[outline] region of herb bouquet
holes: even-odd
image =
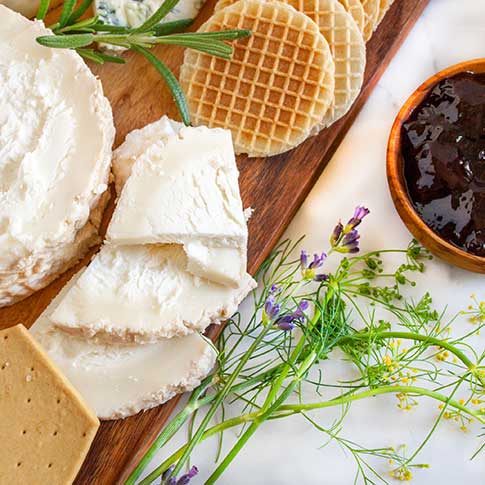
[[[433,309],[431,296],[427,292],[418,302],[404,296],[406,286],[415,285],[411,279],[413,273],[422,272],[429,254],[413,241],[406,250],[384,250],[358,255],[360,237],[357,228],[369,210],[359,207],[345,226],[339,222],[331,235],[329,253],[314,254],[311,258],[304,250],[297,261],[291,257],[298,243],[283,242],[264,264],[258,275],[262,289],[254,294],[254,310],[247,322],[237,315],[230,320],[216,344],[219,353],[218,366],[192,393],[185,406],[164,429],[126,483],[146,485],[155,482],[170,485],[184,485],[197,474],[196,466],[183,473],[197,444],[212,437],[219,437],[219,446],[225,430],[238,429],[237,440],[224,456],[220,445],[214,469],[205,483],[212,484],[224,473],[245,445],[266,422],[297,415],[311,424],[330,441],[336,441],[354,457],[356,465],[356,483],[387,483],[387,478],[410,480],[413,468],[428,466],[416,463],[416,459],[442,419],[453,419],[465,430],[473,421],[485,425],[485,351],[476,352],[469,341],[485,324],[485,302],[475,301],[464,314],[477,324],[459,338],[450,338],[450,325],[457,317],[449,318]],[[368,449],[342,436],[342,423],[355,401],[387,394],[395,395],[399,409],[410,410],[424,397],[438,403],[436,420],[420,446],[410,454],[390,447]],[[190,435],[188,441],[145,478],[138,482],[145,468],[159,450],[169,443],[180,428],[189,422]],[[345,382],[328,380],[323,372],[327,358],[337,358],[337,350],[353,368],[354,378]],[[338,408],[342,414],[329,428],[315,421],[311,412],[322,408]],[[393,464],[388,477],[384,477],[368,462],[370,457],[382,458]],[[400,255],[404,261],[392,272],[384,271],[383,258],[386,254]],[[325,272],[325,259],[341,254],[337,269],[330,273]],[[243,411],[234,417],[226,418],[227,411],[237,403]],[[312,389],[315,400],[307,402],[306,398]],[[476,451],[475,456],[482,452],[483,446]]]

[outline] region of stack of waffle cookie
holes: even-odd
[[[345,115],[360,92],[364,75],[366,55],[365,45],[393,0],[219,0],[212,16],[199,30],[205,32],[235,29],[249,29],[253,35],[234,43],[234,52],[231,60],[216,58],[200,52],[187,50],[180,74],[180,80],[186,94],[193,124],[226,128],[232,131],[236,153],[252,156],[270,156],[288,151]]]

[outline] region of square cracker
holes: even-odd
[[[55,366],[24,326],[19,325],[0,332],[0,443],[4,444],[0,457],[0,485],[26,484],[31,485],[66,485],[72,483],[87,453],[99,426],[99,421],[95,415],[86,405],[79,394]]]

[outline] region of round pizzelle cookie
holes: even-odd
[[[358,27],[351,16],[337,0],[284,0],[298,10],[304,13],[315,21],[329,44],[335,66],[335,82],[334,99],[323,120],[318,127],[320,129],[328,126],[346,114],[360,92],[363,81],[366,59],[365,43]]]
[[[374,31],[377,26],[380,4],[380,0],[361,0],[362,5],[364,10],[364,30],[363,35],[366,42],[370,39]]]
[[[361,33],[363,34],[365,21],[364,9],[362,5],[361,0],[337,0],[342,4],[346,10],[352,17],[356,23]],[[220,0],[215,4],[214,11],[219,10],[233,4],[239,0]],[[293,4],[291,2],[287,1],[285,3]]]
[[[325,127],[330,125],[346,113],[358,95],[362,85],[366,60],[365,42],[359,29],[352,17],[338,0],[281,0],[282,2],[290,5],[310,18],[316,23],[329,44],[335,66],[335,84],[334,99],[323,119],[313,131],[314,133]],[[228,5],[231,0],[219,0],[224,2]]]
[[[250,156],[270,156],[285,152],[303,142],[324,117],[333,99],[335,67],[328,43],[315,22],[305,15],[280,2],[262,2],[255,0],[242,0],[218,11],[201,27],[200,31],[215,31],[231,29],[248,29],[252,31],[252,37],[239,40],[233,44],[234,52],[231,60],[215,58],[203,53],[187,50],[180,74],[181,84],[186,94],[190,112],[194,123],[231,130],[236,153],[246,153]]]
[[[365,21],[364,9],[360,0],[338,0],[343,5],[346,10],[352,17],[356,23],[359,29],[362,34],[364,33]]]
[[[376,28],[380,23],[391,6],[394,1],[395,0],[380,0],[378,17],[377,21]]]

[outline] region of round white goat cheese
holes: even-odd
[[[100,197],[107,189],[114,136],[114,128],[110,104],[103,94],[101,83],[74,51],[44,47],[37,43],[36,37],[52,33],[40,21],[32,22],[0,4],[0,136],[0,306],[10,303],[44,286],[57,274],[82,255],[75,252],[76,239],[80,230],[88,223],[91,211],[99,202]],[[15,289],[4,282],[15,280]],[[66,251],[71,254],[66,259]]]

